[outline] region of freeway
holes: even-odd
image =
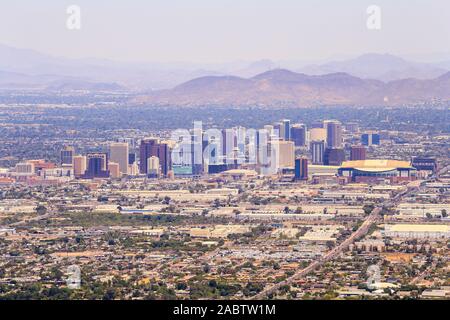
[[[381,209],[378,207],[373,210],[357,230],[353,233],[345,240],[326,254],[317,260],[313,262],[305,268],[298,271],[293,275],[285,280],[278,283],[270,287],[265,289],[258,294],[252,297],[252,300],[264,299],[270,294],[275,292],[281,288],[282,286],[289,285],[294,281],[299,279],[305,276],[314,270],[320,267],[329,261],[333,259],[339,255],[344,251],[356,240],[367,234],[371,225],[377,221],[380,215]]]
[[[411,187],[395,195],[392,199],[373,209],[371,213],[366,218],[359,228],[354,232],[345,240],[326,254],[303,269],[299,270],[287,279],[265,289],[251,298],[252,300],[265,299],[269,295],[279,290],[282,286],[289,285],[293,282],[305,276],[316,269],[321,267],[327,262],[335,258],[343,252],[355,241],[366,235],[370,227],[373,223],[377,222],[381,215],[380,214],[384,208],[393,206],[399,203],[403,197],[418,189],[418,187]]]
[[[450,164],[449,164],[445,166],[440,169],[436,175],[438,177],[447,173],[450,171]]]

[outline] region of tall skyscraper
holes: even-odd
[[[323,165],[324,163],[324,158],[325,142],[323,141],[312,141],[310,144],[310,149],[312,157],[312,164],[317,165]]]
[[[326,142],[327,137],[327,133],[326,129],[322,128],[311,128],[309,131],[309,141],[324,141]]]
[[[72,165],[73,161],[74,152],[74,148],[70,146],[67,146],[63,148],[60,153],[60,157],[61,165],[65,165],[64,164],[68,165]]]
[[[284,132],[284,127],[283,123],[279,122],[275,122],[273,126],[273,130],[272,134],[276,136],[280,139],[282,139],[284,140],[285,133]]]
[[[128,158],[128,164],[131,165],[135,163],[136,161],[136,155],[133,151],[132,153],[129,153]]]
[[[354,122],[350,122],[345,124],[345,127],[348,132],[353,133],[357,132],[359,130],[359,126],[358,123]]]
[[[293,142],[291,141],[274,140],[269,142],[269,152],[271,159],[271,161],[275,161],[280,169],[287,168],[295,168],[295,147]]]
[[[236,128],[235,127],[236,133],[236,147],[237,147],[239,152],[239,156],[243,156],[245,154],[246,148],[246,137],[247,131],[245,127],[240,126]]]
[[[230,128],[228,129],[223,129],[222,132],[222,153],[225,157],[229,156],[237,145],[237,132],[235,128]]]
[[[122,174],[128,174],[129,147],[128,143],[124,142],[116,142],[110,144],[110,155],[109,157],[110,161],[117,163],[119,166],[119,172]]]
[[[148,174],[148,159],[152,156],[158,157],[160,164],[161,168],[161,172],[165,177],[171,169],[171,157],[169,145],[165,142],[161,142],[158,138],[149,138],[141,140],[140,149],[140,172],[144,174]]]
[[[361,141],[364,146],[380,145],[380,135],[376,133],[363,133],[361,137]]]
[[[324,128],[324,123],[320,121],[316,121],[312,123],[311,126],[312,130],[314,128]]]
[[[148,175],[150,177],[156,178],[160,176],[160,165],[159,158],[155,156],[151,156],[147,161]]]
[[[203,133],[202,129],[198,128],[196,128],[191,131],[192,137],[192,164],[193,168],[192,170],[192,174],[197,175],[198,175],[202,174],[204,169],[203,148]]]
[[[263,129],[267,131],[268,136],[271,136],[273,134],[274,126],[272,125],[264,125]]]
[[[366,148],[363,146],[353,146],[351,147],[350,156],[350,160],[366,160]]]
[[[297,158],[295,161],[295,179],[298,180],[308,180],[308,159],[303,157],[301,158]]]
[[[175,176],[187,176],[194,175],[198,174],[202,172],[202,158],[196,153],[201,153],[201,145],[198,140],[199,137],[196,137],[195,132],[199,130],[193,130],[190,134],[190,136],[184,136],[182,139],[180,138],[171,151],[172,168]]]
[[[114,162],[108,162],[108,168],[110,175],[111,178],[120,178],[121,174],[120,170],[120,166],[118,163]]]
[[[345,153],[343,149],[341,148],[326,148],[324,154],[324,163],[325,165],[334,166],[340,166],[345,160]]]
[[[296,147],[302,147],[306,145],[306,126],[303,124],[293,124],[291,128],[291,139],[294,143]]]
[[[73,157],[73,165],[74,173],[75,177],[80,177],[85,174],[86,168],[86,156],[82,156],[78,155]]]
[[[284,119],[281,121],[282,125],[282,132],[283,130],[282,138],[286,141],[292,140],[291,139],[291,127],[290,120],[288,119]]]
[[[105,178],[109,177],[108,162],[108,153],[89,153],[86,155],[87,163],[87,168],[83,177],[90,179],[95,178]]]
[[[336,120],[326,120],[328,121],[324,121],[324,127],[326,128],[327,132],[327,147],[330,148],[341,148],[342,144],[342,123]]]

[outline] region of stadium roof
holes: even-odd
[[[409,169],[413,169],[409,161],[387,160],[378,159],[378,160],[372,159],[374,160],[363,160],[347,161],[343,162],[340,168],[346,168],[355,169],[361,171],[369,171],[373,172],[388,171],[395,170],[400,168]]]
[[[238,169],[230,169],[232,170],[228,170],[221,173],[224,175],[237,175],[252,176],[256,176],[257,174],[258,173],[254,170]]]

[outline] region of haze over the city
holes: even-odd
[[[320,61],[331,58],[347,58],[370,52],[389,53],[424,62],[435,62],[449,59],[450,2],[445,0],[387,1],[350,0],[343,2],[327,0],[316,2],[307,2],[292,0],[255,0],[233,1],[220,0],[164,1],[160,0],[144,1],[140,0],[120,1],[54,1],[46,0],[35,2],[19,0],[2,3],[0,14],[0,43],[14,47],[32,49],[52,55],[76,58],[92,57],[126,61],[181,62],[212,63],[239,60],[253,61],[263,59],[282,60]],[[81,30],[70,30],[66,29],[67,9],[71,5],[78,5],[81,10]],[[366,11],[371,4],[381,8],[381,30],[369,30],[366,25],[368,15]]]
[[[286,319],[309,306],[317,317],[324,311],[361,318],[361,313],[349,312],[359,300],[419,300],[450,300],[450,0],[234,0],[40,0],[3,0],[0,12],[0,303],[4,311],[4,300],[78,300],[143,300],[129,311],[121,304],[107,303],[110,313],[132,315],[138,305],[171,319],[261,319]],[[351,300],[352,305],[341,303],[321,309],[319,300]],[[405,310],[413,313],[412,305],[425,310],[415,301]],[[15,315],[24,309],[13,305]],[[403,318],[410,318],[400,305]],[[63,318],[69,308],[57,314]]]

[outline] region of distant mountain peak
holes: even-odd
[[[299,71],[309,74],[320,75],[338,72],[344,72],[357,77],[367,79],[375,79],[387,82],[394,80],[399,80],[407,78],[428,79],[432,79],[437,77],[448,71],[436,65],[408,61],[400,57],[387,53],[382,54],[376,53],[368,53],[359,56],[353,59],[337,61],[333,61],[320,65],[310,65],[303,68]]]
[[[441,100],[450,101],[450,82],[446,79],[450,76],[450,72],[444,76],[431,80],[404,79],[385,83],[381,81],[368,79],[362,79],[344,72],[338,72],[322,75],[311,76],[284,69],[274,69],[257,75],[248,79],[230,76],[214,77],[203,77],[189,81],[173,89],[138,98],[137,102],[160,105],[189,106],[222,105],[247,106],[251,105],[268,106],[305,106],[328,105],[392,105],[421,103],[426,101]]]
[[[448,72],[447,72],[442,75],[437,79],[439,80],[450,80],[450,71]]]
[[[290,70],[279,68],[271,70],[259,74],[251,78],[251,79],[256,80],[268,80],[289,81],[293,81],[301,79],[302,79],[307,76],[306,75],[301,73],[294,72]]]

